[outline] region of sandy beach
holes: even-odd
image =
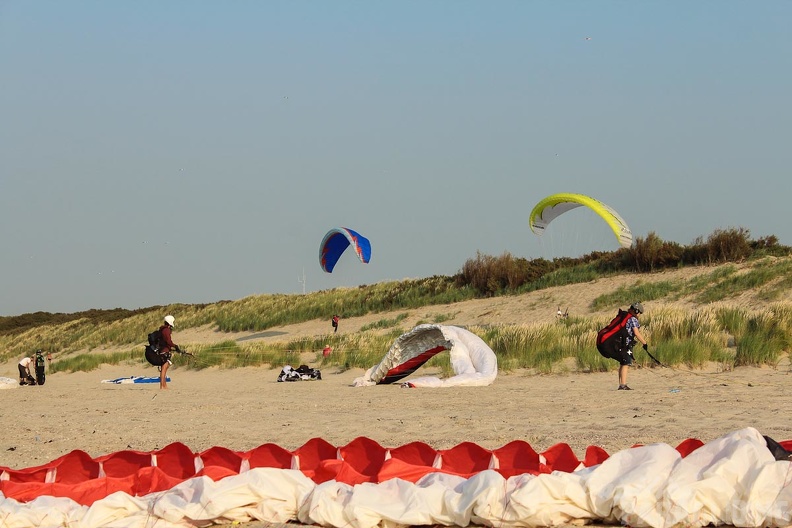
[[[364,435],[389,448],[419,439],[441,450],[467,440],[494,449],[516,439],[528,440],[539,452],[558,442],[567,442],[581,458],[587,445],[599,445],[611,453],[638,443],[664,442],[674,445],[691,436],[706,441],[749,425],[778,440],[792,439],[792,428],[784,417],[790,394],[790,369],[786,363],[776,368],[739,368],[729,372],[660,368],[632,370],[630,381],[634,391],[616,391],[616,373],[536,375],[520,372],[499,375],[493,386],[434,389],[405,389],[394,385],[351,388],[351,382],[362,370],[339,371],[335,368],[324,369],[322,381],[276,382],[278,371],[265,368],[192,371],[173,367],[170,389],[162,392],[156,384],[106,385],[102,380],[135,375],[153,375],[154,368],[115,366],[85,373],[51,374],[44,386],[2,390],[4,431],[0,437],[0,465],[17,468],[39,465],[77,448],[96,456],[124,449],[154,450],[179,440],[198,452],[216,445],[244,451],[270,441],[291,450],[317,436],[339,446]]]
[[[581,457],[588,445],[599,445],[611,453],[638,443],[664,442],[674,445],[691,436],[706,441],[749,425],[778,440],[792,439],[792,427],[784,416],[792,382],[788,357],[774,367],[741,367],[721,373],[718,365],[692,371],[685,368],[631,368],[629,383],[634,391],[617,391],[617,372],[579,373],[571,365],[558,374],[541,375],[526,371],[501,372],[492,386],[427,389],[404,389],[394,385],[352,388],[352,380],[363,373],[362,369],[342,371],[336,366],[322,367],[322,381],[276,382],[281,366],[220,370],[213,368],[197,371],[184,368],[184,358],[177,357],[171,371],[170,389],[162,392],[156,384],[115,385],[100,382],[121,377],[158,375],[150,365],[110,365],[91,372],[49,374],[45,385],[0,391],[4,429],[0,437],[0,465],[15,468],[39,465],[77,448],[97,456],[124,449],[152,451],[178,440],[198,452],[216,445],[242,451],[270,442],[291,450],[318,436],[338,446],[364,435],[388,448],[419,440],[443,450],[466,440],[494,449],[516,439],[526,440],[539,451],[564,441]],[[553,320],[558,305],[576,315],[595,315],[587,307],[596,296],[639,280],[652,281],[686,278],[712,271],[708,268],[690,268],[638,277],[627,275],[515,296],[486,299],[406,311],[405,328],[440,313],[449,318],[444,324],[464,326],[493,322],[512,324]],[[329,320],[308,322],[254,334],[227,335],[208,329],[180,329],[177,322],[174,339],[181,344],[253,339],[272,340],[330,333]],[[362,318],[342,319],[339,332],[357,332],[362,326],[395,314],[371,314]],[[0,365],[0,376],[17,379],[15,361]],[[748,295],[731,302],[754,308]],[[301,361],[318,368],[311,354],[303,354]],[[413,375],[440,375],[425,367]],[[694,309],[682,300],[678,304]]]
[[[274,443],[292,451],[318,436],[339,447],[362,435],[390,448],[421,440],[438,449],[447,449],[467,440],[492,450],[515,440],[527,440],[539,453],[558,443],[568,443],[580,459],[589,445],[600,446],[611,454],[638,444],[664,443],[675,446],[689,437],[706,442],[749,426],[779,441],[792,439],[792,428],[785,416],[792,371],[787,356],[773,367],[742,367],[725,371],[716,363],[702,369],[647,367],[630,369],[630,391],[617,391],[617,372],[591,373],[576,372],[573,361],[560,365],[556,374],[539,374],[533,371],[500,372],[493,386],[407,389],[396,385],[353,387],[351,382],[365,371],[320,365],[315,353],[303,353],[294,361],[322,369],[322,380],[287,383],[276,382],[281,367],[189,370],[183,357],[176,357],[168,390],[160,390],[158,384],[110,384],[101,381],[133,376],[157,376],[156,368],[143,364],[106,366],[90,372],[48,374],[45,385],[0,390],[3,403],[0,414],[6,426],[0,436],[0,465],[17,469],[44,464],[78,448],[95,457],[122,450],[153,451],[180,441],[197,453],[217,445],[244,452],[265,443]],[[447,325],[470,326],[490,323],[517,324],[553,321],[558,305],[582,316],[601,315],[586,308],[596,296],[637,280],[629,275],[517,296],[487,299],[406,311],[403,328],[440,314]],[[234,339],[241,343],[252,340],[278,341],[297,337],[327,335],[331,331],[329,321],[317,320],[255,333],[223,334],[207,328],[176,328],[175,340],[185,346]],[[351,333],[393,314],[371,314],[360,318],[342,319],[339,332]],[[707,272],[706,267],[652,275],[641,280],[661,280]],[[16,362],[0,365],[0,376],[17,379]],[[749,294],[730,302],[753,310],[758,307]],[[441,374],[424,366],[412,376]],[[245,528],[257,528],[270,525],[252,520]],[[685,309],[696,309],[683,299],[674,303]]]

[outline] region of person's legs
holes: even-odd
[[[161,366],[160,377],[160,389],[167,389],[167,371],[171,361],[167,361]]]
[[[621,364],[618,371],[619,383],[619,387],[626,386],[627,382],[627,376],[629,365]]]
[[[627,383],[627,377],[629,366],[632,365],[633,361],[632,351],[629,349],[624,349],[620,352],[622,356],[618,359],[620,364],[618,373],[619,379],[619,390],[631,390]]]

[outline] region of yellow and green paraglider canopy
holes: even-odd
[[[536,235],[541,235],[547,227],[550,222],[559,216],[573,209],[583,206],[588,207],[605,220],[614,233],[620,245],[626,248],[632,245],[633,237],[630,229],[622,217],[611,207],[589,196],[571,193],[557,193],[544,198],[536,204],[530,214],[529,220],[531,229]]]

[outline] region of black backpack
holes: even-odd
[[[150,347],[157,353],[161,347],[162,341],[162,334],[160,329],[158,329],[148,334],[148,342]]]
[[[611,359],[618,359],[621,352],[627,345],[627,339],[629,335],[626,328],[627,321],[630,317],[630,313],[619,309],[618,313],[609,324],[598,332],[596,340],[596,345],[599,352],[605,357]]]
[[[167,359],[163,355],[159,354],[163,340],[161,330],[158,329],[148,334],[148,344],[145,348],[145,359],[151,364],[155,366],[162,366]]]
[[[151,365],[156,366],[162,366],[167,360],[166,356],[160,354],[156,351],[148,344],[145,348],[145,358]]]
[[[44,385],[45,381],[45,360],[42,351],[37,351],[35,358],[35,365],[36,379],[37,385]]]

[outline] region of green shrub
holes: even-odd
[[[638,272],[653,272],[659,269],[664,269],[678,266],[680,264],[682,255],[682,247],[676,243],[663,241],[654,232],[650,232],[646,238],[636,237],[631,252],[635,266],[634,270]]]

